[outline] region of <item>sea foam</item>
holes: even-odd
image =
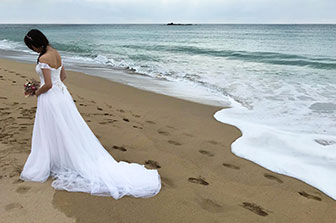
[[[238,138],[232,145],[232,152],[239,157],[252,161],[272,171],[296,178],[313,186],[320,190],[334,199],[336,199],[336,137],[332,135],[312,134],[308,133],[296,132],[294,127],[293,131],[283,130],[277,126],[263,124],[259,124],[254,120],[249,120],[253,115],[253,111],[247,109],[241,106],[235,106],[228,109],[222,109],[214,114],[215,119],[221,122],[233,125],[239,128],[242,133],[242,137]],[[286,123],[281,123],[281,125],[286,125]]]

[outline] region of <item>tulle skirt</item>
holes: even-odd
[[[32,138],[31,152],[20,175],[20,179],[27,181],[45,182],[51,174],[53,179],[52,186],[58,190],[85,192],[95,195],[104,196],[111,196],[116,200],[126,195],[137,197],[151,197],[159,193],[161,186],[161,180],[158,171],[154,169],[146,169],[144,165],[133,163],[129,163],[122,161],[117,162],[105,149],[84,120],[80,114],[70,94],[65,85],[61,82],[62,86],[54,86],[48,91],[38,96],[37,101],[37,108],[35,116]]]

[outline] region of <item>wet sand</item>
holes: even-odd
[[[318,190],[298,180],[271,172],[251,162],[235,156],[230,152],[230,144],[242,134],[236,127],[219,123],[213,118],[213,114],[221,108],[187,101],[138,89],[96,77],[76,72],[67,71],[68,77],[64,82],[76,103],[78,110],[109,153],[117,160],[146,164],[146,168],[157,168],[162,178],[162,188],[159,194],[151,198],[142,198],[124,197],[116,201],[111,197],[100,197],[87,194],[62,191],[55,191],[51,186],[51,179],[44,183],[24,182],[17,179],[30,152],[31,137],[36,107],[36,97],[23,97],[23,85],[27,79],[39,79],[35,71],[35,64],[22,63],[0,58],[0,216],[1,222],[178,222],[326,222],[336,222],[336,202]]]

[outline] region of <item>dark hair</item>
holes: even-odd
[[[39,58],[44,54],[46,53],[46,49],[48,45],[50,45],[48,40],[44,34],[39,30],[35,29],[33,29],[29,31],[24,38],[24,41],[28,48],[29,48],[32,50],[33,50],[32,46],[36,47],[37,48],[42,47],[42,50],[37,59],[37,63],[39,62]]]

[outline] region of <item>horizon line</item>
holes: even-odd
[[[166,25],[172,22],[164,23],[1,23],[0,21],[0,25]],[[201,25],[336,25],[336,23],[173,23],[176,24],[182,24]]]

